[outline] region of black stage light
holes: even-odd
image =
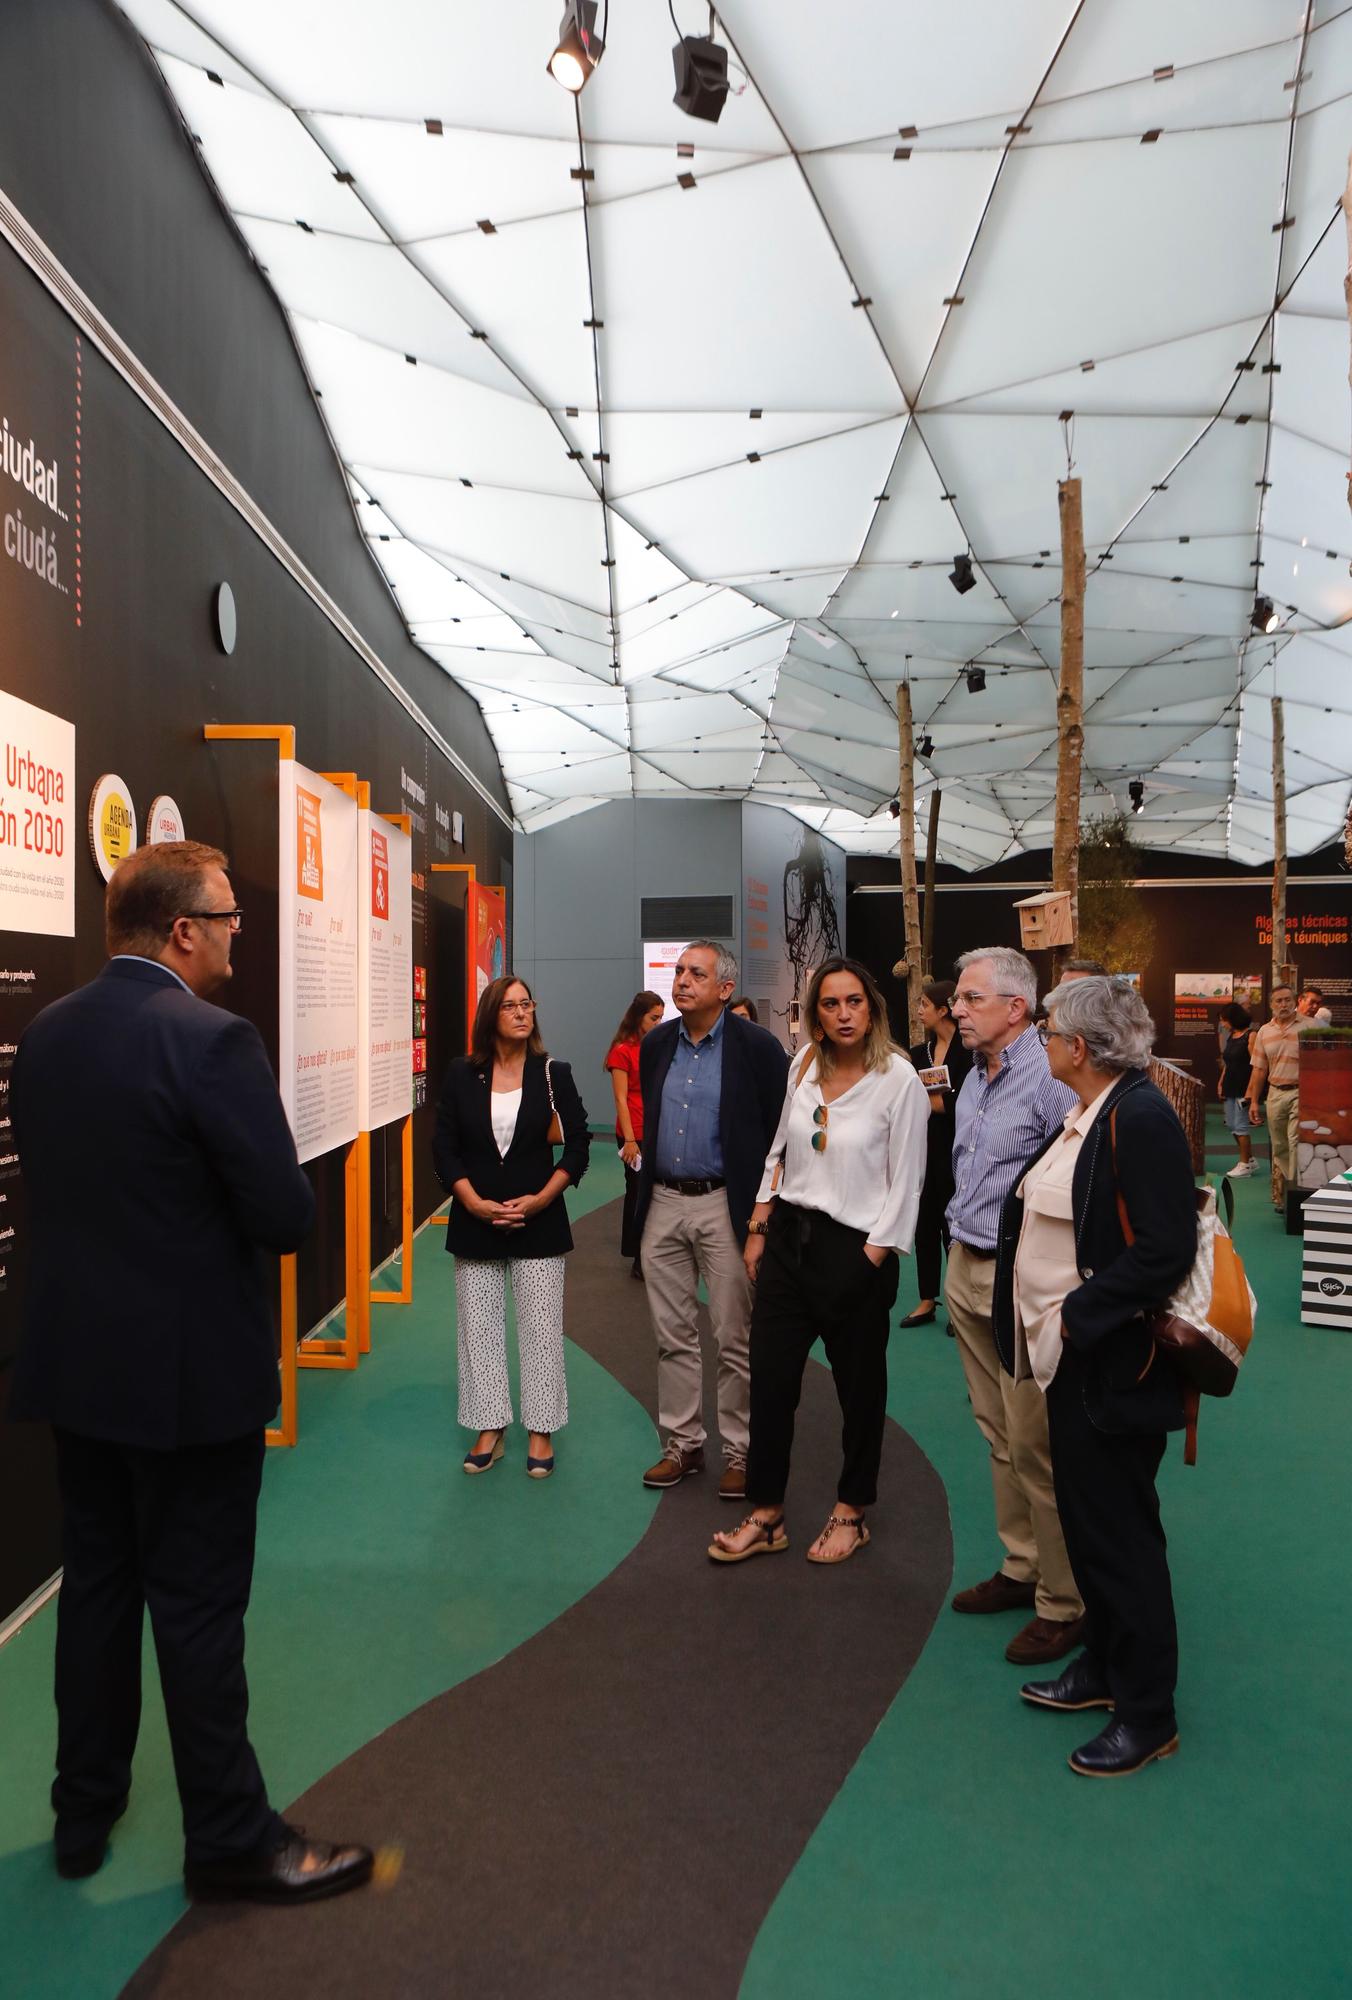
[[[934,749],[932,736],[925,734],[919,743],[917,753],[922,758],[927,759],[932,757]]]
[[[1128,789],[1133,814],[1139,814],[1143,811],[1144,799],[1144,786],[1142,781],[1138,779],[1130,782]]]
[[[1264,596],[1256,596],[1251,616],[1251,626],[1257,632],[1268,634],[1276,629],[1279,621],[1277,612],[1272,600]]]
[[[966,671],[966,678],[968,693],[975,694],[983,691],[986,685],[986,675],[984,669],[977,666],[969,666]]]
[[[964,594],[976,585],[971,556],[965,552],[955,556],[953,569],[949,575],[949,581],[959,594]]]
[[[888,810],[890,815],[895,819],[899,819],[901,810],[900,802],[898,798],[893,798],[889,803]]]
[[[672,50],[676,87],[673,102],[680,109],[693,117],[713,123],[718,122],[728,94],[728,50],[708,37],[684,36]]]
[[[558,44],[547,66],[549,74],[564,88],[574,95],[580,93],[604,53],[604,43],[594,32],[598,0],[570,0],[560,24]]]

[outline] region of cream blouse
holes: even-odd
[[[870,1246],[911,1253],[926,1162],[926,1130],[930,1113],[929,1099],[909,1058],[897,1052],[884,1070],[870,1071],[827,1106],[826,1148],[813,1150],[814,1113],[823,1102],[815,1061],[809,1060],[804,1078],[802,1061],[795,1058],[781,1118],[768,1155],[757,1201],[766,1202],[776,1195],[796,1206],[825,1213],[847,1226],[864,1232]]]
[[[1066,1117],[1063,1135],[1025,1174],[1018,1188],[1025,1207],[1014,1269],[1015,1380],[1026,1380],[1030,1373],[1044,1391],[1055,1376],[1062,1349],[1061,1306],[1068,1292],[1079,1286],[1072,1201],[1072,1181],[1082,1141],[1100,1112],[1111,1083],[1088,1104]]]

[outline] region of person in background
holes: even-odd
[[[528,1431],[527,1476],[544,1479],[554,1471],[553,1434],[568,1421],[563,1335],[564,1256],[574,1247],[562,1191],[579,1183],[589,1162],[588,1121],[568,1064],[547,1057],[530,988],[519,978],[504,975],[487,986],[476,1011],[469,1055],[451,1062],[437,1108],[432,1157],[439,1180],[452,1197],[446,1249],[455,1256],[459,1421],[478,1435],[463,1463],[466,1474],[487,1472],[504,1454],[504,1434],[513,1417],[506,1351],[506,1283],[510,1277],[516,1317],[520,1365],[521,1421]],[[564,1153],[556,1166],[550,1129],[558,1116]]]
[[[969,952],[959,959],[951,1012],[974,1062],[958,1096],[953,1160],[955,1189],[946,1213],[951,1235],[945,1291],[950,1323],[957,1340],[976,1424],[989,1446],[997,1531],[1006,1551],[1003,1566],[991,1577],[956,1594],[951,1607],[962,1614],[984,1614],[1031,1606],[1036,1614],[1006,1647],[1006,1657],[1017,1664],[1038,1665],[1061,1657],[1079,1644],[1083,1609],[1062,1536],[1052,1480],[1045,1399],[1033,1380],[1013,1380],[999,1362],[992,1321],[996,1252],[1002,1207],[1024,1162],[1061,1127],[1076,1093],[1053,1078],[1033,1020],[1037,999],[1036,975],[1025,955],[1007,946]]]
[[[1297,1012],[1301,1016],[1300,1027],[1302,1033],[1316,1027],[1332,1025],[1332,1012],[1324,1003],[1322,991],[1312,986],[1302,990],[1297,1003]]]
[[[1178,1647],[1167,1554],[1155,1482],[1169,1432],[1185,1422],[1181,1390],[1171,1366],[1157,1353],[1145,1314],[1172,1294],[1190,1270],[1198,1249],[1194,1184],[1188,1143],[1173,1109],[1145,1074],[1154,1028],[1142,998],[1119,980],[1093,978],[1060,985],[1048,998],[1047,1052],[1052,1075],[1077,1093],[1063,1124],[1022,1167],[1002,1212],[995,1295],[997,1342],[1006,1365],[1045,1392],[1056,1495],[1067,1549],[1084,1603],[1083,1652],[1054,1680],[1025,1683],[1021,1695],[1033,1705],[1064,1711],[1111,1710],[1103,1730],[1069,1756],[1072,1771],[1097,1778],[1129,1776],[1179,1748],[1174,1702]]]
[[[61,1503],[63,1572],[56,1612],[55,1865],[64,1878],[87,1878],[103,1865],[110,1831],[126,1810],[141,1714],[142,1631],[149,1610],[182,1809],[185,1882],[190,1896],[298,1903],[359,1886],[374,1870],[370,1849],[309,1839],[274,1812],[249,1738],[245,1640],[267,1423],[279,1403],[270,1255],[296,1251],[312,1227],[315,1206],[257,1028],[207,998],[225,989],[242,920],[221,851],[193,841],[143,845],[114,869],[105,897],[108,962],[95,980],[42,1010],[21,1038],[12,1071],[12,1118],[23,1164],[33,1255],[9,1414],[52,1423]]]
[[[1066,960],[1061,971],[1061,983],[1089,977],[1110,977],[1107,967],[1097,960],[1090,958],[1076,958]]]
[[[940,1290],[942,1257],[949,1244],[945,1210],[953,1192],[952,1157],[957,1095],[973,1062],[951,1017],[952,980],[926,981],[919,1010],[926,1040],[910,1050],[910,1060],[918,1071],[946,1068],[948,1077],[929,1090],[930,1116],[926,1132],[926,1168],[915,1234],[916,1277],[920,1295],[917,1307],[900,1321],[903,1328],[933,1323]]]
[[[748,1354],[750,1287],[741,1253],[764,1162],[783,1104],[788,1058],[770,1032],[725,1010],[737,983],[737,960],[728,948],[708,939],[686,945],[673,972],[672,1000],[680,1020],[662,1023],[641,1044],[640,1069],[646,1129],[639,1208],[643,1267],[658,1356],[658,1413],[663,1455],[642,1475],[645,1486],[664,1490],[703,1470],[705,1433],[699,1285],[704,1283],[717,1353],[717,1403],[725,1466],[718,1488],[721,1499],[743,1499],[749,1411]]]
[[[1216,1089],[1223,1106],[1226,1128],[1236,1140],[1240,1159],[1228,1172],[1227,1178],[1244,1178],[1258,1172],[1252,1156],[1251,1127],[1247,1100],[1251,1071],[1251,1017],[1243,1007],[1232,1003],[1221,1009],[1220,1021],[1229,1032],[1221,1050],[1221,1070]]]
[[[1272,1017],[1251,1036],[1251,1070],[1247,1098],[1250,1124],[1262,1123],[1264,1089],[1272,1159],[1285,1185],[1273,1199],[1274,1210],[1283,1212],[1285,1189],[1296,1185],[1299,1063],[1299,1019],[1295,994],[1288,985],[1274,986],[1270,998]]]
[[[604,1065],[610,1076],[616,1107],[616,1138],[625,1175],[620,1254],[630,1260],[633,1278],[641,1279],[640,1235],[636,1221],[643,1128],[643,1111],[639,1072],[639,1051],[642,1038],[662,1021],[665,1005],[657,994],[645,989],[634,996],[617,1028]]]
[[[824,1343],[843,1417],[843,1459],[834,1509],[808,1552],[809,1561],[832,1565],[849,1559],[870,1540],[864,1512],[875,1501],[886,1414],[888,1336],[901,1256],[911,1249],[926,1165],[927,1096],[911,1063],[891,1041],[885,1002],[868,970],[856,961],[833,956],[814,972],[803,1009],[809,1047],[796,1062],[749,1226],[743,1258],[755,1291],[751,1330],[751,1403],[747,1490],[753,1509],[735,1530],[715,1534],[707,1555],[726,1564],[787,1547],[783,1511],[795,1417],[810,1348],[819,1337]]]
[[[728,1011],[758,1025],[759,1019],[758,1010],[753,1000],[743,995],[735,997],[729,1004]]]

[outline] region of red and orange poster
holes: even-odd
[[[505,973],[507,957],[506,899],[502,892],[472,881],[469,886],[466,907],[467,939],[467,1048],[478,1003],[487,986]]]
[[[324,898],[323,875],[323,859],[320,797],[296,784],[296,821],[297,893],[322,902]]]

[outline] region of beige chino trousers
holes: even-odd
[[[1297,1152],[1299,1101],[1298,1087],[1282,1088],[1270,1086],[1266,1100],[1266,1113],[1269,1132],[1272,1161],[1288,1185],[1293,1186],[1298,1183]]]
[[[703,1373],[698,1323],[700,1280],[705,1284],[717,1352],[717,1406],[724,1458],[739,1464],[745,1461],[749,1434],[749,1332],[751,1288],[728,1212],[725,1190],[689,1197],[655,1185],[645,1222],[642,1243],[642,1269],[658,1352],[658,1422],[663,1441],[691,1453],[705,1444]]]
[[[955,1239],[950,1248],[945,1279],[945,1302],[962,1361],[974,1418],[990,1449],[997,1531],[1006,1551],[1002,1572],[1012,1579],[1036,1584],[1036,1614],[1062,1623],[1079,1617],[1083,1609],[1066,1550],[1054,1494],[1045,1395],[1033,1378],[1016,1382],[1001,1366],[991,1327],[995,1259],[976,1257]]]

